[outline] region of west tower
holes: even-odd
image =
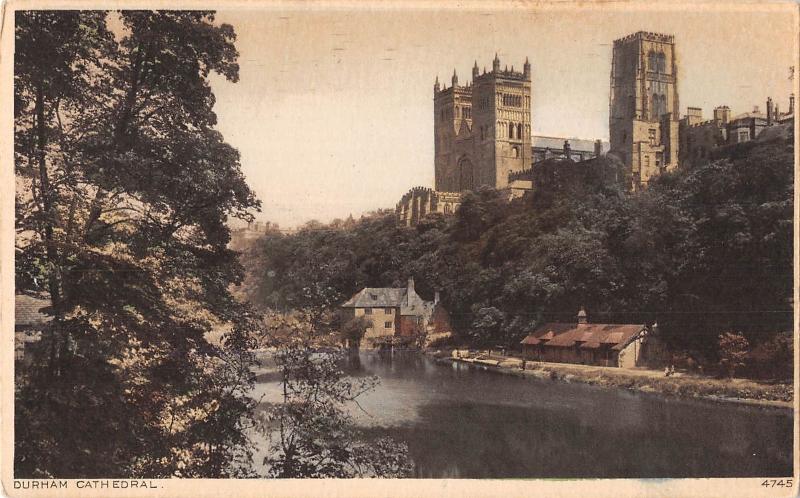
[[[630,177],[630,185],[634,190],[644,185],[654,176],[677,167],[679,154],[678,115],[679,104],[677,82],[678,67],[673,36],[646,32],[638,32],[614,41],[613,47],[610,89],[610,147],[612,152],[621,158]]]
[[[491,72],[480,73],[476,62],[472,70],[473,82],[464,86],[459,86],[455,71],[450,88],[439,89],[438,78],[434,88],[435,140],[435,187],[437,191],[459,192],[466,190],[473,190],[482,185],[487,185],[496,188],[504,188],[508,185],[510,173],[530,168],[531,160],[531,67],[527,58],[521,72],[506,68],[500,69],[500,61],[496,54]]]

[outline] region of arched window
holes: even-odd
[[[666,58],[664,53],[660,51],[657,55],[657,72],[660,73],[665,73],[666,71]]]
[[[519,148],[517,147],[513,147],[512,150],[512,157],[515,158],[519,158]]]
[[[651,105],[652,113],[652,119],[660,119],[662,115],[666,113],[666,96],[661,94],[653,94],[652,99],[652,107]]]
[[[474,190],[473,175],[473,167],[471,162],[468,157],[464,157],[458,162],[459,178],[459,191]]]
[[[650,50],[648,53],[648,65],[647,70],[650,71],[657,71],[657,58],[656,54],[654,50]]]
[[[521,123],[517,125],[517,137],[518,139],[522,139],[523,135],[523,128]]]
[[[514,137],[514,125],[513,123],[509,123],[508,130],[508,138],[513,139]]]

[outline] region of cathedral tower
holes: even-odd
[[[457,192],[461,190],[471,190],[471,177],[467,178],[472,172],[472,151],[473,147],[472,134],[472,89],[470,85],[459,86],[456,72],[454,69],[450,88],[444,87],[439,91],[438,76],[434,87],[435,183],[435,190]],[[461,173],[455,168],[459,164],[465,170]]]
[[[527,58],[521,72],[506,68],[501,71],[499,59],[496,54],[491,72],[480,74],[476,62],[472,69],[473,82],[460,88],[454,72],[453,87],[440,90],[434,86],[435,140],[435,190],[455,192],[473,190],[482,185],[500,188],[507,187],[510,173],[527,169],[531,167],[531,68]]]
[[[614,41],[612,58],[610,104],[610,151],[622,159],[630,176],[630,185],[634,190],[646,184],[651,177],[676,167],[678,163],[678,115],[677,62],[673,36],[646,32],[638,32]]]

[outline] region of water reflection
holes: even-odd
[[[791,474],[792,421],[790,412],[671,398],[544,380],[519,379],[457,366],[442,366],[419,354],[361,354],[360,365],[352,362],[353,375],[377,375],[382,379],[379,387],[359,400],[366,412],[352,411],[359,424],[375,435],[391,435],[408,443],[418,477],[467,477],[471,478],[528,477],[681,477],[784,476]],[[258,390],[267,395],[278,388],[277,380],[265,380]]]

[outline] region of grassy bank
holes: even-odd
[[[525,371],[521,367],[522,361],[516,358],[502,357],[493,357],[476,360],[441,357],[438,361],[447,363],[455,361],[485,367],[496,372],[509,375],[569,382],[575,382],[611,388],[618,388],[690,398],[702,398],[711,400],[788,408],[793,407],[793,385],[783,383],[767,384],[744,379],[718,379],[681,373],[668,377],[657,371],[638,369],[631,370],[596,366],[533,362],[526,362]]]

